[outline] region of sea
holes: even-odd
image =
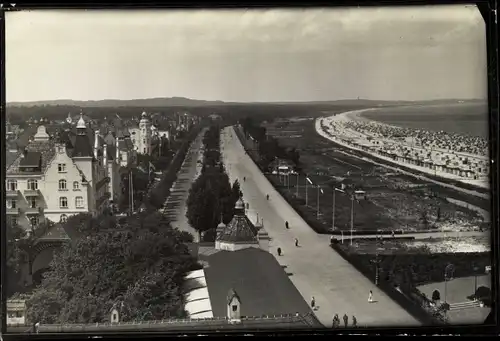
[[[488,139],[489,134],[488,129],[488,109],[487,104],[477,103],[458,103],[456,104],[441,104],[410,106],[406,107],[382,108],[363,113],[362,116],[366,118],[388,124],[404,127],[435,131],[442,131],[480,137]]]

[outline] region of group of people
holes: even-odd
[[[338,314],[335,314],[333,318],[332,324],[332,328],[339,328],[341,325],[340,319]],[[349,325],[349,318],[347,314],[344,314],[343,318],[344,326],[345,327],[347,328]],[[353,315],[351,319],[352,327],[357,327],[357,320],[355,316]]]
[[[365,121],[345,120],[347,121],[337,122],[342,124],[344,128],[358,132],[365,133],[370,136],[391,139],[412,138],[416,144],[424,146],[432,146],[437,149],[454,150],[455,152],[486,156],[488,152],[488,143],[487,139],[480,137],[440,131],[434,131],[419,129],[400,127],[374,122]]]

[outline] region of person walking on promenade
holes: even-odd
[[[392,237],[393,238],[395,238],[395,234],[393,230],[391,231]]]
[[[343,318],[345,327],[348,327],[348,318],[347,314],[344,314]]]
[[[353,314],[352,319],[352,325],[353,327],[357,327],[357,320],[355,316]]]
[[[288,229],[289,229],[289,225],[288,221],[285,221],[285,228]]]
[[[297,238],[295,238],[295,246],[298,247],[299,246],[298,242],[299,243]]]
[[[369,295],[368,302],[371,303],[373,302],[373,294],[371,289],[369,292]]]
[[[335,314],[334,319],[334,324],[337,329],[340,325],[340,319],[338,315],[339,314]]]
[[[281,248],[279,246],[277,249],[278,256],[281,256],[282,252]]]
[[[311,307],[314,311],[315,309],[315,298],[316,297],[312,296],[311,301]]]

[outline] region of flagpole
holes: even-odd
[[[332,231],[336,230],[335,229],[335,223],[334,225],[335,219],[335,199],[336,191],[334,186],[333,191],[333,195],[332,212]]]
[[[351,239],[350,243],[352,247],[353,237],[353,224],[354,210],[353,212],[354,206],[354,196],[351,196],[351,228]]]
[[[308,182],[307,180],[308,178],[306,173],[305,184],[305,192],[306,208],[308,205],[308,188],[307,184]]]
[[[317,185],[317,219],[319,219],[319,215],[320,205],[319,203],[320,199],[320,187],[321,186]]]

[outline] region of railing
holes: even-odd
[[[20,209],[18,208],[7,208],[6,213],[9,215],[16,215],[20,214]]]

